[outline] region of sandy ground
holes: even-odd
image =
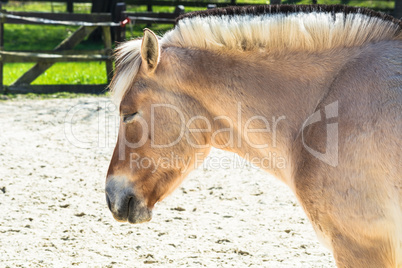
[[[70,267],[75,265],[85,267],[314,267],[334,267],[334,261],[330,252],[319,244],[311,226],[290,190],[280,182],[266,173],[249,165],[217,168],[210,164],[205,165],[194,171],[182,185],[172,195],[156,206],[152,222],[139,225],[122,224],[115,221],[107,208],[104,193],[105,176],[116,138],[115,109],[107,98],[94,98],[0,101],[0,267]],[[225,157],[239,161],[234,155],[213,149],[211,157]]]

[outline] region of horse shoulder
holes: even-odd
[[[348,62],[335,78],[328,93],[316,110],[325,111],[325,107],[336,101],[338,106],[337,117],[328,122],[323,121],[310,125],[304,132],[304,143],[324,154],[327,141],[327,128],[329,123],[336,123],[338,128],[338,163],[335,167],[328,165],[305,150],[300,137],[297,141],[299,150],[294,180],[296,194],[319,235],[329,241],[331,247],[340,247],[346,243],[352,248],[354,242],[357,251],[361,251],[360,247],[367,248],[372,247],[379,248],[378,252],[367,251],[367,254],[378,255],[379,264],[385,259],[392,263],[402,262],[402,179],[402,153],[400,149],[402,145],[402,76],[400,72],[402,57],[401,41],[388,41],[369,46],[356,57]]]

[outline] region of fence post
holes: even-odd
[[[113,22],[119,22],[123,21],[126,17],[125,13],[126,9],[126,4],[123,2],[118,2],[115,7],[114,12],[112,15],[112,18]],[[125,27],[116,26],[118,27],[114,27],[114,40],[117,42],[121,42],[125,40],[125,35],[126,37],[125,31]]]
[[[0,51],[3,51],[4,47],[4,19],[2,18],[0,22]],[[0,92],[4,91],[3,82],[3,61],[0,55]],[[1,3],[0,5],[0,13],[2,13],[3,9],[2,11]]]
[[[175,15],[176,19],[181,15],[185,13],[185,9],[183,5],[180,5],[176,6],[176,7],[173,13]],[[176,21],[175,24],[176,26]]]
[[[152,12],[153,10],[152,4],[152,0],[148,0],[147,2],[148,2],[147,6],[147,10],[148,12]]]
[[[67,0],[67,12],[69,13],[73,13],[73,2],[75,1],[71,0]]]
[[[110,57],[112,56],[112,46],[111,31],[111,27],[105,26],[102,27],[103,34],[103,38],[104,46],[107,52],[107,54],[109,57],[109,58],[106,62],[106,66],[107,80],[108,84],[110,83],[113,75],[113,63]]]
[[[173,13],[177,15],[177,16],[185,13],[185,7],[183,5],[180,5],[176,6],[176,7]]]
[[[398,19],[401,19],[402,17],[402,0],[395,0],[395,7],[393,12],[392,15]]]

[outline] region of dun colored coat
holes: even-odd
[[[180,18],[175,28],[160,38],[146,28],[143,38],[123,43],[117,51],[117,70],[111,85],[115,100],[120,106],[121,122],[118,140],[110,165],[106,182],[106,196],[109,207],[116,220],[137,223],[150,220],[152,207],[174,190],[192,169],[200,165],[212,146],[233,152],[249,159],[284,182],[292,189],[313,225],[321,241],[332,250],[338,267],[402,267],[402,48],[401,21],[369,10],[338,6],[254,6],[221,9],[187,14]]]

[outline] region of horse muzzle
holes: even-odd
[[[128,222],[133,224],[138,223],[146,222],[151,220],[152,216],[152,211],[148,208],[143,200],[139,198],[134,192],[134,187],[128,187],[125,182],[126,178],[118,178],[114,177],[109,179],[106,184],[106,201],[111,212],[113,216],[117,221],[122,222]]]

